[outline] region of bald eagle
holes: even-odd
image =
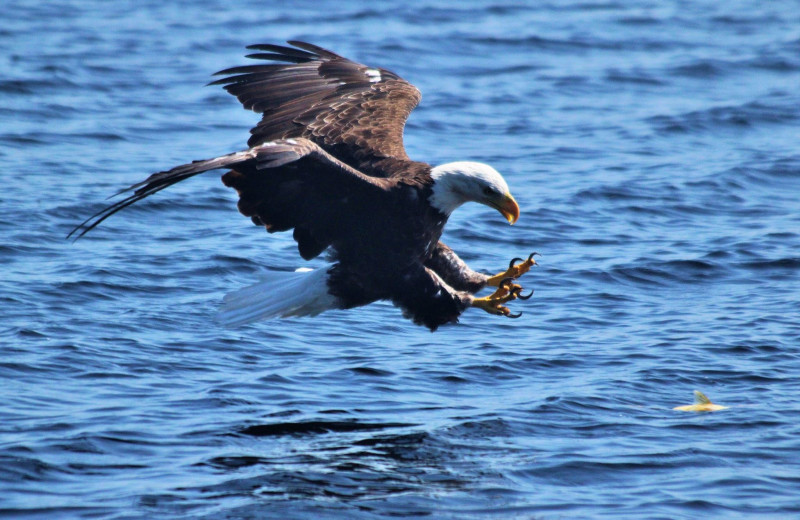
[[[526,299],[515,280],[536,264],[532,257],[511,260],[508,268],[491,277],[472,270],[439,238],[450,214],[464,202],[477,202],[497,209],[512,225],[519,218],[519,208],[502,176],[490,166],[474,162],[456,162],[434,166],[409,159],[403,145],[403,128],[410,113],[422,98],[417,88],[387,69],[368,67],[306,42],[289,41],[289,46],[262,44],[247,47],[260,52],[247,56],[267,63],[230,68],[216,73],[224,77],[214,82],[238,98],[245,108],[263,115],[251,132],[248,149],[206,160],[199,160],[157,173],[121,192],[133,193],[91,216],[69,233],[78,238],[118,211],[169,186],[205,171],[228,168],[221,181],[239,193],[238,210],[271,233],[292,230],[301,257],[309,260],[328,250],[331,264],[321,269],[271,274],[258,284],[227,294],[219,317],[224,324],[235,325],[273,317],[314,315],[329,309],[349,309],[380,300],[391,300],[410,319],[433,330],[458,318],[468,307],[477,307],[493,314],[515,317],[505,305],[516,298]],[[497,287],[493,294],[480,298],[472,295],[487,286]]]

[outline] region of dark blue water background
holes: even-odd
[[[796,1],[616,1],[363,3],[356,1],[227,3],[219,0],[116,2],[6,0],[0,7],[0,237],[0,516],[27,518],[456,518],[792,518],[800,513],[800,13]],[[409,120],[406,141],[411,157],[433,163],[464,159],[486,161],[504,173],[524,212],[512,228],[493,209],[466,206],[451,220],[444,239],[476,268],[495,273],[513,257],[539,250],[542,264],[523,280],[536,297],[512,305],[525,315],[515,322],[470,310],[459,324],[432,334],[411,324],[390,304],[224,330],[211,322],[224,293],[256,281],[261,270],[302,266],[290,236],[268,236],[235,211],[235,195],[213,174],[194,179],[116,216],[78,243],[65,242],[65,234],[119,188],[172,165],[240,150],[256,117],[218,87],[202,87],[221,68],[242,64],[245,44],[306,39],[361,61],[395,70],[423,90],[423,102]],[[711,414],[680,413],[671,407],[691,403],[694,388],[731,408]]]

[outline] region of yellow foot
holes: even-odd
[[[533,258],[533,257],[539,253],[534,252],[529,255],[528,259],[524,261],[520,258],[516,258],[512,259],[507,270],[490,277],[487,281],[487,285],[492,286],[499,287],[502,282],[507,279],[514,279],[518,278],[529,271],[532,266],[537,264]],[[518,260],[521,263],[514,265]]]
[[[481,298],[477,298],[472,301],[472,306],[480,308],[491,314],[498,315],[503,315],[512,318],[519,318],[523,313],[512,314],[508,308],[504,306],[504,304],[519,297],[525,300],[531,296],[521,297],[520,293],[522,289],[519,285],[514,284],[512,278],[508,278],[500,282],[498,288],[492,295]]]

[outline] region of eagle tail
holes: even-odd
[[[330,309],[339,308],[338,300],[328,292],[328,268],[322,268],[314,270],[302,268],[294,272],[286,272],[268,271],[259,283],[231,292],[224,297],[222,306],[216,320],[223,326],[234,327],[262,320],[280,317],[313,316]]]
[[[132,204],[176,183],[201,173],[235,165],[254,158],[257,150],[251,149],[225,155],[211,159],[194,161],[190,163],[178,166],[169,170],[152,174],[145,180],[122,190],[114,195],[118,195],[126,192],[133,191],[131,195],[99,211],[85,220],[71,231],[67,236],[68,239],[74,235],[76,240],[90,231],[107,218]]]

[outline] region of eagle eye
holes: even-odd
[[[484,195],[489,196],[495,195],[496,193],[496,191],[491,187],[488,186],[483,189],[483,191]]]

